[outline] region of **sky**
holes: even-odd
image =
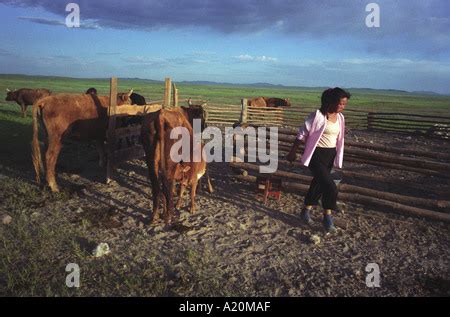
[[[66,6],[70,1],[52,0],[0,0],[0,73],[62,76],[88,78],[125,77],[161,80],[169,76],[175,81],[209,81],[233,83],[267,83],[294,86],[393,89],[412,91],[432,91],[450,95],[450,2],[446,0],[387,0],[371,1],[365,0],[188,0],[72,0],[80,7],[80,28],[66,27]],[[380,10],[380,27],[367,28],[366,19],[371,12],[365,10],[370,2],[376,3]]]

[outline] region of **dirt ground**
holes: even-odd
[[[303,204],[303,196],[297,193],[283,193],[280,201],[271,200],[266,207],[255,196],[254,185],[237,181],[226,163],[214,163],[209,166],[215,190],[211,195],[203,187],[197,197],[197,214],[188,214],[188,197],[179,213],[179,219],[175,225],[167,227],[162,223],[150,227],[151,191],[144,162],[137,160],[122,164],[117,172],[116,181],[109,186],[104,184],[104,172],[96,167],[96,153],[89,147],[77,147],[63,152],[59,167],[59,185],[66,190],[57,197],[45,191],[44,200],[33,182],[31,166],[20,170],[4,165],[0,166],[0,177],[5,189],[1,195],[0,214],[12,215],[11,225],[0,225],[0,235],[5,246],[2,256],[9,255],[0,268],[0,282],[5,284],[2,292],[7,295],[50,295],[88,296],[119,295],[158,296],[162,295],[213,296],[450,296],[449,250],[450,233],[448,224],[400,215],[387,211],[340,201],[340,205],[346,212],[335,217],[347,222],[348,226],[331,235],[326,235],[321,225],[321,213],[318,209],[313,216],[314,223],[310,228],[299,222],[299,214]],[[448,143],[423,138],[410,138],[400,135],[351,131],[348,138],[359,141],[443,151],[450,148]],[[439,178],[359,164],[345,164],[349,170],[362,170],[424,185],[428,188],[449,189],[448,179]],[[76,261],[84,273],[80,289],[72,292],[63,286],[65,264]],[[39,277],[47,285],[26,284],[20,275],[34,260],[46,267]],[[371,288],[366,285],[366,266],[375,262],[380,268],[380,288]],[[100,242],[108,243],[111,253],[98,260],[90,255],[92,248]],[[320,243],[314,244],[311,239],[314,234],[320,237]],[[25,237],[20,241],[11,242],[19,234]],[[17,248],[22,255],[10,255]],[[24,191],[15,192],[18,183]]]

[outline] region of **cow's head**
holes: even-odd
[[[285,106],[287,107],[291,107],[291,103],[290,98],[286,98],[285,100],[284,98]]]
[[[191,170],[191,166],[188,165],[183,162],[179,163],[178,163],[175,169],[175,179],[180,180],[181,184],[186,186],[189,185],[189,181],[190,175],[189,171]]]
[[[187,112],[188,118],[190,123],[192,123],[194,119],[201,119],[201,130],[203,131],[206,127],[207,114],[205,110],[206,105],[207,107],[207,102],[203,103],[204,104],[196,105],[192,104],[192,102],[190,98],[188,101],[189,107],[181,107],[186,114]]]
[[[89,88],[86,92],[86,94],[97,95],[97,91],[96,88],[90,87],[92,88]]]
[[[131,100],[130,97],[133,92],[133,90],[132,88],[129,92],[125,93],[118,93],[117,96],[117,105],[122,105],[126,104],[130,105],[131,104]]]
[[[15,91],[11,91],[10,89],[6,89],[7,94],[5,100],[8,101],[15,101],[17,98],[17,92]]]

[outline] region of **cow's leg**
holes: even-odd
[[[20,104],[21,108],[22,116],[24,119],[26,116],[27,106],[23,103]]]
[[[180,209],[182,204],[182,198],[184,194],[186,189],[186,185],[182,183],[180,185],[180,189],[179,196],[176,207],[178,209]]]
[[[193,214],[195,213],[195,203],[196,193],[198,185],[198,181],[197,180],[193,180],[191,186],[191,204],[190,213]]]
[[[61,138],[57,137],[49,138],[48,148],[46,152],[46,176],[48,184],[52,191],[53,192],[59,192],[58,184],[56,183],[55,172],[56,163],[62,146],[61,142]]]
[[[206,171],[206,176],[208,185],[208,189],[209,193],[213,193],[214,192],[214,188],[213,188],[210,178],[209,173],[210,172]]]
[[[154,164],[150,162],[148,162],[149,170],[149,175],[151,183],[152,189],[153,209],[151,222],[154,224],[157,223],[160,217],[159,206],[160,208],[161,193],[159,181],[156,173],[155,170]]]
[[[172,191],[174,179],[168,179],[168,178],[164,176],[163,179],[163,191],[165,198],[165,203],[166,209],[164,214],[164,218],[166,225],[170,225],[172,222],[174,214],[173,194]]]
[[[103,168],[106,167],[107,159],[105,147],[104,141],[99,139],[97,140],[96,141],[96,147],[99,157],[99,167]]]

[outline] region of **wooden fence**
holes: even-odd
[[[228,126],[246,123],[255,126],[262,127],[277,126],[278,130],[279,168],[270,177],[281,178],[284,188],[306,193],[311,179],[309,175],[297,172],[306,169],[299,163],[289,163],[285,160],[285,156],[293,144],[298,128],[314,109],[302,109],[298,107],[282,108],[262,108],[248,107],[246,99],[241,99],[241,105],[211,105],[207,107],[209,124]],[[409,215],[413,215],[441,221],[450,222],[450,193],[434,189],[428,191],[419,184],[406,183],[401,186],[427,193],[440,198],[432,199],[413,197],[403,194],[396,194],[348,184],[347,180],[362,179],[381,184],[394,185],[394,182],[384,177],[358,171],[340,171],[345,182],[339,184],[339,198],[351,202],[366,204],[386,210],[392,210]],[[361,163],[391,169],[407,171],[446,179],[450,179],[450,154],[442,150],[433,152],[410,149],[400,149],[383,145],[358,143],[347,140],[346,145],[346,162]],[[371,113],[363,111],[350,109],[345,111],[346,125],[350,128],[427,134],[430,128],[437,124],[450,124],[450,118],[431,116],[425,116],[391,113]],[[240,149],[239,152],[244,154],[244,163],[237,158],[230,164],[240,180],[255,183],[257,178],[253,175],[263,176],[268,174],[259,174],[259,163],[245,163],[250,157],[249,144],[257,144],[250,142],[253,137],[245,136],[245,149]],[[292,168],[298,169],[295,173]],[[299,152],[304,148],[300,147]]]
[[[117,118],[125,116],[142,116],[146,114],[158,111],[163,108],[170,106],[170,93],[167,95],[167,89],[171,87],[171,82],[170,78],[166,78],[166,88],[164,100],[162,104],[154,102],[146,105],[127,105],[117,106],[117,78],[113,77],[110,81],[110,102],[107,113],[108,115],[108,125],[106,146],[107,158],[106,183],[109,183],[113,180],[116,167],[121,163],[129,160],[142,158],[144,155],[143,147],[137,142],[129,142],[130,139],[138,140],[141,132],[141,125],[137,125],[126,127],[117,127]],[[118,144],[122,145],[119,148]]]
[[[418,134],[439,138],[450,139],[450,117],[420,115],[400,113],[370,112],[360,110],[346,109],[345,114],[346,124],[347,128],[375,131],[397,132],[401,133]],[[223,125],[227,126],[244,122],[252,125],[269,126],[288,127],[297,128],[303,124],[305,119],[314,109],[304,109],[295,106],[284,108],[272,108],[268,107],[264,108],[252,107],[247,106],[247,99],[242,99],[240,105],[209,104],[207,108],[208,116],[208,123],[215,125]]]

